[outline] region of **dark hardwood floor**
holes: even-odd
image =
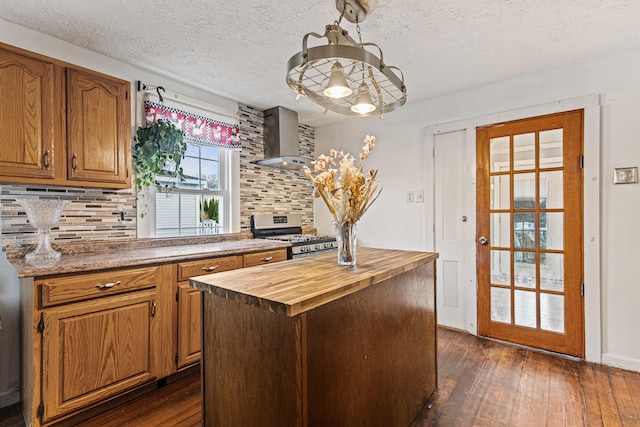
[[[470,426],[640,426],[640,374],[562,357],[478,338],[464,333],[441,328],[438,332],[438,373],[439,391],[434,397],[429,408],[424,410],[414,427],[439,426],[465,427]],[[193,374],[166,385],[129,403],[86,421],[80,426],[200,426],[200,383],[198,374]],[[23,423],[8,410],[0,410],[0,426],[23,427]]]

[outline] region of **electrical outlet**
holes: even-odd
[[[406,196],[406,202],[409,203],[413,203],[414,201],[414,192],[412,191],[407,191]]]
[[[424,191],[422,190],[418,190],[416,191],[415,192],[415,202],[418,203],[424,203]]]

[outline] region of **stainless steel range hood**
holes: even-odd
[[[264,159],[253,162],[259,165],[285,169],[300,169],[304,166],[310,166],[312,160],[299,155],[298,126],[298,116],[296,112],[282,107],[275,107],[264,111],[264,124],[263,129],[264,151]]]

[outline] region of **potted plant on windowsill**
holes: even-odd
[[[135,183],[139,196],[142,191],[151,186],[156,186],[160,192],[165,188],[168,192],[173,185],[184,181],[183,169],[180,165],[186,151],[186,144],[184,140],[184,133],[169,121],[159,120],[146,126],[142,126],[137,129],[132,150],[133,169],[135,173]],[[162,182],[158,181],[159,176],[163,177]],[[145,216],[143,211],[140,216]]]

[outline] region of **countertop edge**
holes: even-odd
[[[50,266],[38,267],[31,266],[21,259],[17,260],[8,260],[11,265],[17,273],[19,278],[36,277],[40,278],[67,274],[97,272],[120,268],[166,264],[176,262],[197,260],[215,256],[241,255],[256,252],[281,249],[285,249],[291,246],[290,243],[271,240],[257,239],[243,239],[219,242],[208,244],[201,244],[166,246],[147,248],[129,249],[119,252],[120,258],[112,260],[101,259],[99,263],[81,262],[83,258],[88,260],[105,255],[100,252],[88,254],[81,254],[63,255],[61,262]],[[158,251],[165,251],[176,250],[177,248],[184,249],[184,253],[163,256],[154,254]],[[231,246],[226,249],[205,250],[208,245],[225,246]],[[251,243],[251,247],[241,247],[247,243]],[[77,258],[69,261],[71,257]]]
[[[387,280],[434,261],[438,258],[438,253],[430,252],[370,249],[376,251],[386,251],[396,253],[410,254],[413,258],[408,261],[401,262],[396,266],[381,271],[374,268],[359,274],[353,282],[308,298],[303,298],[298,301],[288,303],[254,295],[207,282],[207,276],[216,281],[223,279],[225,274],[234,272],[223,272],[212,275],[197,276],[189,280],[190,286],[203,292],[224,298],[237,301],[273,312],[293,317]],[[319,255],[305,259],[285,261],[290,264],[299,261],[301,269],[315,258],[319,260],[327,256]],[[276,265],[266,265],[251,268],[250,274],[259,275],[261,269],[268,270]],[[335,253],[329,256],[334,263]],[[241,273],[249,273],[248,269],[243,269]]]

